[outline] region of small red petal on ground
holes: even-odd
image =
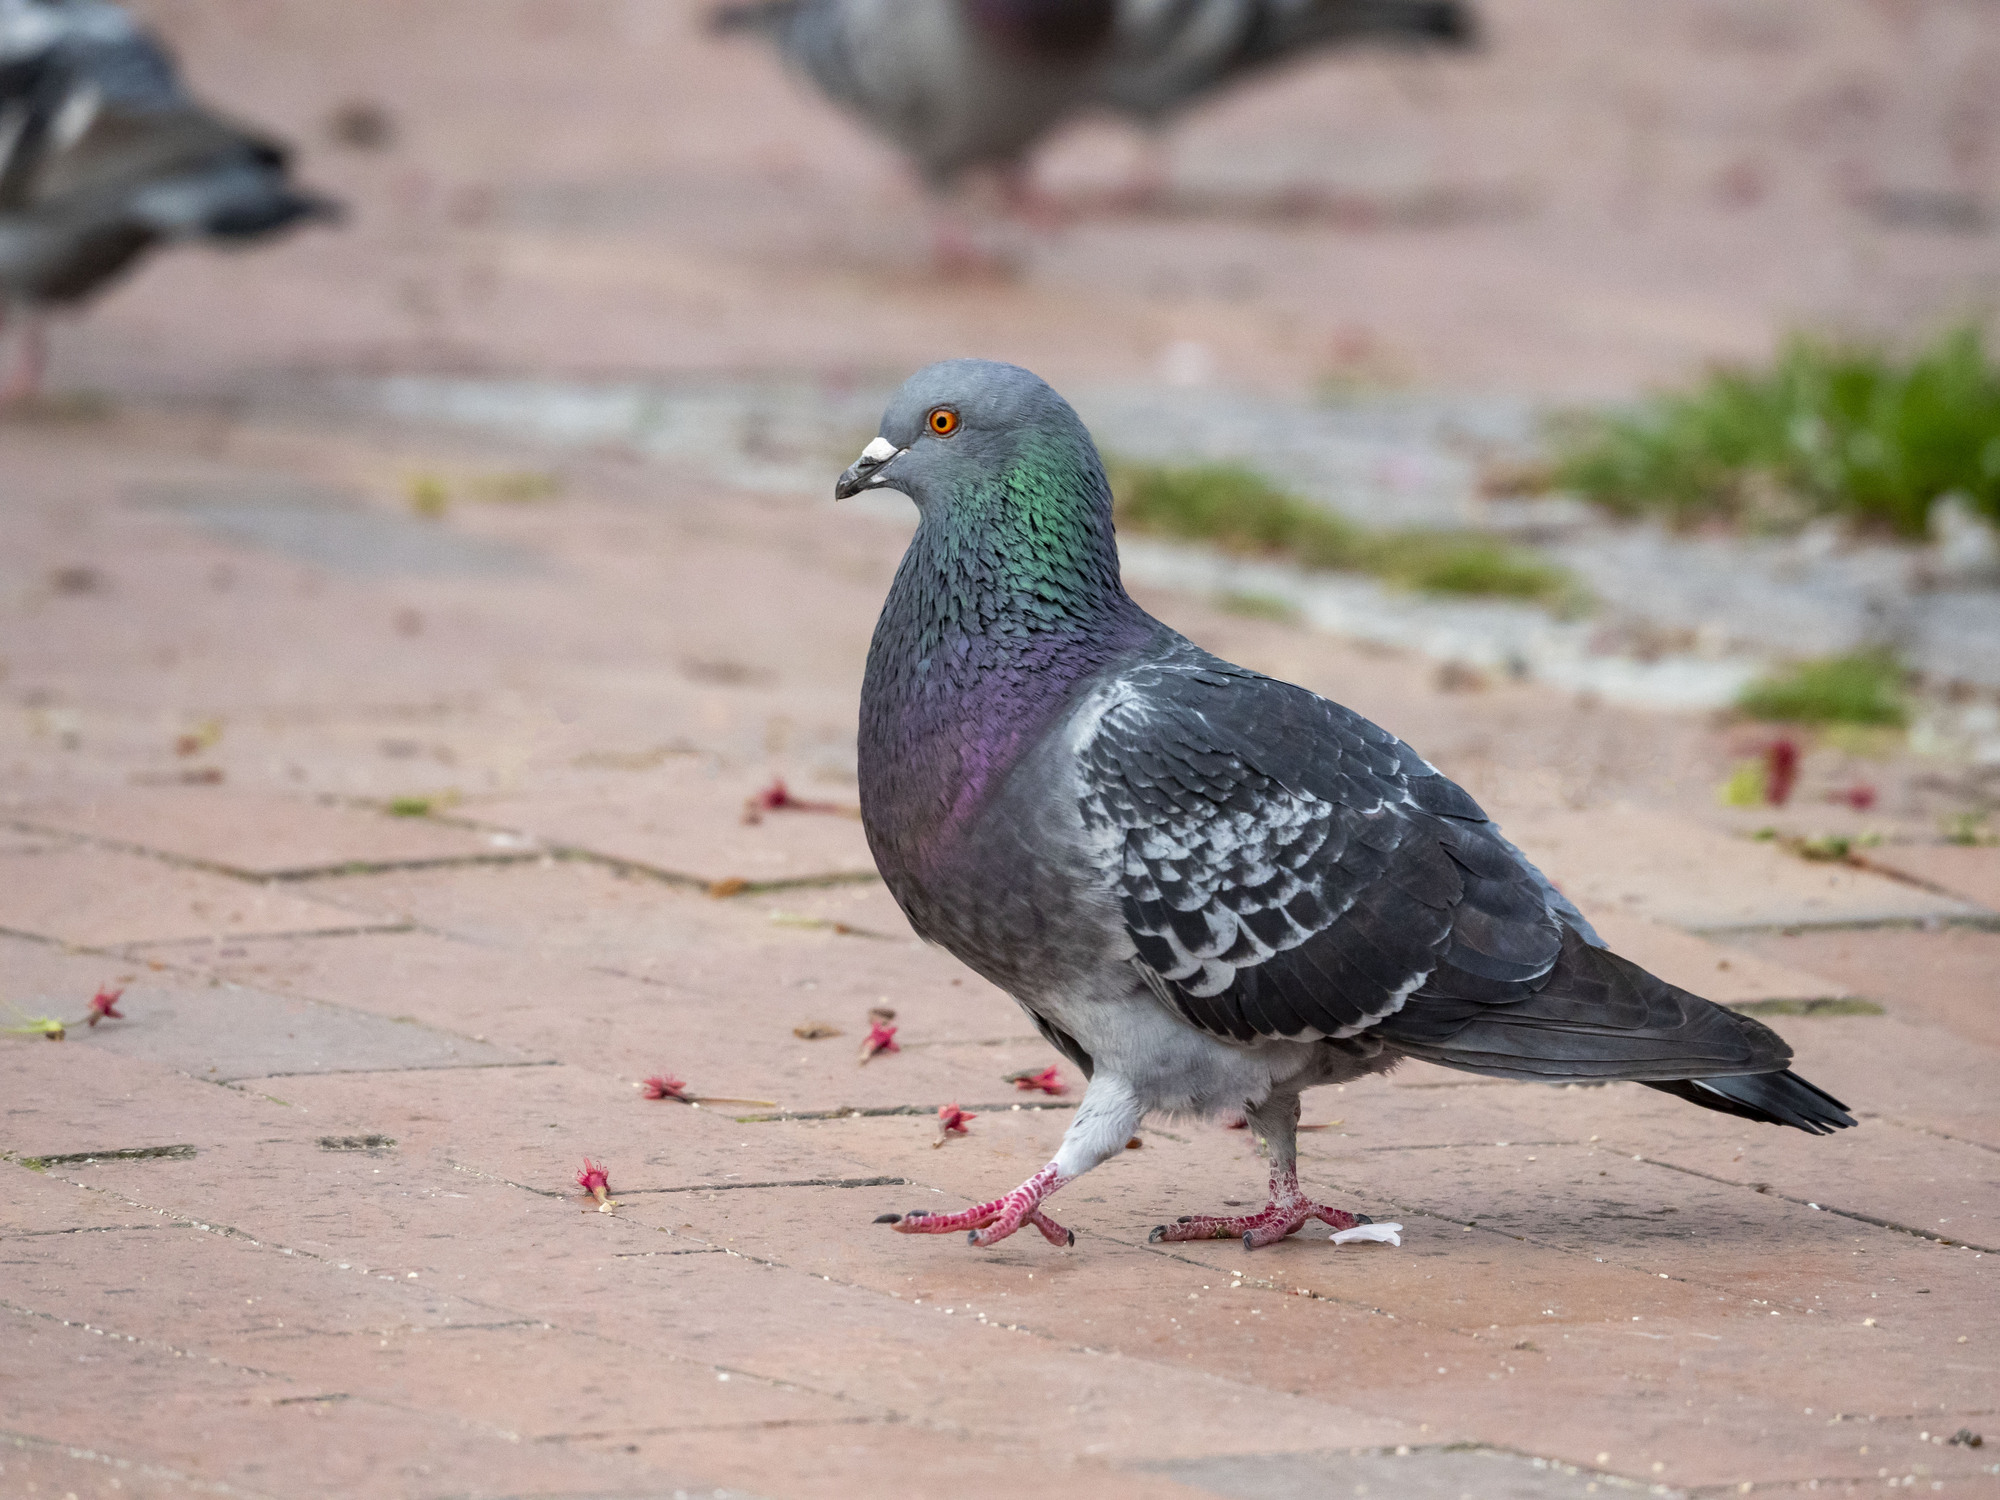
[[[1872,785],[1861,783],[1833,794],[1831,800],[1864,812],[1874,807],[1878,799],[1878,793]]]
[[[941,1146],[951,1134],[968,1135],[966,1123],[977,1118],[974,1114],[963,1111],[956,1103],[940,1106],[938,1111],[939,1135],[933,1146]]]
[[[895,1039],[897,1027],[891,1023],[895,1020],[895,1011],[886,1007],[876,1007],[869,1011],[870,1029],[861,1045],[858,1062],[864,1065],[874,1056],[882,1052],[897,1052],[901,1050]]]
[[[87,1018],[87,1025],[93,1029],[102,1020],[108,1018],[124,1019],[124,1014],[115,1008],[117,1001],[122,997],[123,989],[102,988],[94,995],[90,1003],[90,1013]]]
[[[778,811],[846,815],[850,810],[834,802],[799,798],[790,792],[782,778],[776,778],[768,787],[746,799],[743,812],[743,822],[747,824],[760,823],[764,814]]]
[[[1800,755],[1798,744],[1789,738],[1782,738],[1771,743],[1765,751],[1766,769],[1765,798],[1770,805],[1782,806],[1787,803],[1797,780]]]
[[[645,1098],[650,1100],[671,1099],[680,1102],[691,1102],[685,1094],[687,1083],[670,1075],[656,1075],[644,1079],[639,1085]]]
[[[1039,1091],[1052,1096],[1065,1094],[1068,1086],[1061,1080],[1056,1064],[1041,1070],[1025,1070],[1007,1075],[1004,1080],[1013,1083],[1017,1089],[1026,1092]]]

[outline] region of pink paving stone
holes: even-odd
[[[58,1060],[23,1048],[26,1038],[7,1037],[12,1061],[33,1071],[35,1063],[73,1062],[72,1052],[96,1058],[125,1056],[176,1069],[211,1082],[312,1072],[404,1067],[490,1066],[534,1062],[532,1054],[425,1025],[408,1011],[394,1010],[387,1016],[268,992],[142,961],[113,967],[100,958],[67,957],[47,945],[0,937],[0,956],[10,957],[11,1004],[17,1013],[55,1016],[72,1024],[67,1041],[52,1045],[71,1050]],[[121,1016],[93,1028],[76,1024],[96,983],[122,988]]]
[[[512,801],[482,802],[466,811],[480,823],[523,832],[550,843],[582,848],[707,883],[730,879],[758,882],[858,874],[873,878],[874,866],[863,833],[851,783],[817,783],[793,774],[784,780],[792,797],[838,806],[843,812],[771,811],[754,824],[744,823],[745,802],[768,789],[779,776],[772,770],[735,769],[720,774],[693,758],[669,760],[647,774],[643,789],[620,789],[620,795],[570,796],[543,795]]]
[[[59,1442],[13,1434],[0,1439],[0,1481],[22,1495],[75,1496],[80,1500],[176,1500],[212,1492],[200,1482],[122,1455],[106,1453]]]
[[[59,1044],[9,1038],[0,1045],[0,1095],[6,1102],[0,1113],[0,1140],[13,1153],[33,1155],[144,1146],[249,1140],[286,1121],[285,1106],[265,1096],[200,1081],[170,1066],[113,1052],[93,1043],[103,1035],[83,1031]]]
[[[77,944],[106,945],[195,940],[218,941],[267,934],[336,930],[381,923],[299,895],[289,888],[261,885],[113,851],[75,849],[0,858],[0,928]]]
[[[839,1316],[829,1304],[807,1318],[805,1325],[827,1334],[845,1331],[849,1354],[838,1353],[844,1339],[835,1338],[816,1351],[814,1339],[800,1340],[801,1323],[793,1310],[802,1294],[808,1302],[854,1304],[853,1294],[815,1279],[796,1285],[786,1305],[771,1304],[767,1316],[725,1309],[758,1307],[762,1299],[730,1294],[726,1287],[708,1286],[698,1303],[675,1298],[662,1306],[657,1274],[668,1271],[706,1286],[717,1274],[751,1285],[770,1274],[753,1265],[724,1257],[718,1260],[670,1259],[647,1262],[655,1271],[636,1286],[629,1271],[620,1278],[627,1285],[590,1292],[590,1301],[580,1302],[573,1286],[567,1299],[572,1315],[580,1306],[592,1309],[603,1332],[598,1341],[598,1363],[588,1361],[588,1345],[577,1345],[577,1355],[566,1359],[552,1355],[538,1378],[553,1382],[571,1380],[588,1382],[583,1395],[606,1382],[605,1361],[623,1370],[637,1357],[638,1371],[622,1381],[627,1386],[643,1381],[647,1363],[637,1350],[657,1340],[667,1363],[672,1348],[708,1349],[708,1358],[726,1361],[742,1376],[755,1374],[744,1366],[777,1359],[780,1376],[790,1382],[806,1375],[801,1359],[820,1359],[817,1379],[833,1378],[846,1392],[850,1412],[867,1410],[853,1406],[873,1379],[866,1366],[855,1368],[851,1338],[864,1325],[854,1320],[865,1313],[865,1324],[883,1331],[883,1319],[905,1322],[922,1335],[917,1344],[937,1344],[939,1339],[979,1341],[987,1332],[966,1324],[952,1325],[903,1306],[867,1313],[858,1304]],[[224,1332],[222,1344],[210,1340],[204,1348],[222,1353],[225,1361],[305,1375],[307,1368],[288,1363],[287,1349],[302,1336],[289,1331],[302,1316],[311,1327],[351,1324],[354,1313],[329,1309],[316,1314],[299,1304],[298,1288],[270,1283],[267,1278],[312,1276],[336,1295],[390,1298],[409,1305],[409,1310],[361,1315],[361,1328],[380,1328],[384,1337],[362,1341],[351,1359],[379,1372],[358,1385],[344,1373],[348,1365],[337,1358],[332,1367],[309,1370],[315,1385],[380,1393],[385,1378],[422,1385],[421,1371],[431,1362],[447,1357],[445,1340],[474,1339],[468,1347],[491,1351],[487,1357],[502,1361],[506,1346],[474,1329],[458,1334],[427,1316],[413,1326],[410,1313],[436,1299],[435,1274],[427,1269],[425,1286],[412,1288],[400,1279],[333,1277],[330,1268],[281,1257],[278,1251],[225,1242],[206,1258],[206,1267],[190,1285],[192,1296],[180,1294],[172,1326],[185,1327],[191,1318],[215,1329],[218,1319],[201,1315],[201,1302],[215,1303],[225,1329],[229,1323],[254,1326],[235,1336]],[[985,1405],[1022,1380],[1063,1380],[1064,1394],[1023,1387],[1018,1400],[1003,1402],[1002,1408],[1030,1413],[1066,1399],[1075,1418],[1078,1380],[1093,1386],[1098,1378],[1079,1367],[1062,1376],[1066,1361],[1035,1342],[1003,1348],[998,1365],[983,1358],[987,1389],[976,1398]],[[1300,1409],[1287,1427],[1283,1418],[1265,1432],[1266,1440],[1296,1445],[1317,1441],[1385,1441],[1400,1435],[1399,1429],[1376,1423],[1341,1422],[1338,1413],[1307,1407]],[[1133,1433],[1128,1439],[1098,1428],[1098,1435],[1112,1438],[1106,1450],[1199,1452],[1230,1440],[1226,1422],[1205,1439],[1198,1439],[1183,1420],[1176,1440],[1161,1445],[1162,1433]],[[198,1240],[149,1243],[139,1255],[93,1247],[93,1253],[106,1260],[105,1270],[117,1277],[150,1279],[166,1294],[174,1279],[148,1270],[144,1260],[172,1252]],[[884,1396],[902,1406],[915,1396],[928,1421],[944,1417],[938,1401],[951,1399],[950,1386],[934,1389],[896,1377],[892,1386],[882,1388]],[[50,1274],[75,1287],[79,1277],[89,1280],[88,1266],[69,1258],[45,1259],[47,1274],[24,1262],[24,1269],[40,1288]],[[1189,1377],[1181,1373],[1150,1378],[1149,1398],[1137,1409],[1169,1412],[1187,1406],[1156,1386],[1163,1377],[1170,1386],[1188,1387]],[[101,1312],[82,1287],[58,1304],[66,1317],[96,1319],[110,1316],[108,1301]],[[673,1421],[692,1424],[706,1414],[676,1406]],[[1061,1441],[1059,1420],[1052,1429],[1039,1432],[1037,1442]],[[1149,1385],[1149,1376],[1141,1370],[1123,1378],[1143,1390]],[[927,1362],[949,1365],[957,1356],[940,1348]],[[535,1309],[543,1317],[564,1315],[543,1301]],[[516,1258],[515,1280],[534,1263]],[[602,1223],[585,1221],[576,1227],[596,1232]],[[561,1347],[560,1340],[542,1339],[543,1348]],[[1204,1377],[1195,1377],[1196,1388],[1211,1383]],[[598,1417],[640,1427],[645,1423]],[[1071,1441],[1083,1441],[1088,1424]],[[703,1368],[704,1379],[712,1379],[713,1369]],[[717,1342],[722,1329],[730,1330],[727,1338]],[[329,1292],[322,1289],[317,1295],[322,1303]],[[470,1391],[456,1400],[473,1399]],[[245,1293],[257,1295],[253,1305]],[[525,1344],[520,1357],[529,1357]]]
[[[200,955],[202,968],[264,991],[309,997],[381,1016],[417,1018],[428,1025],[540,1056],[558,1056],[610,1076],[623,1088],[662,1070],[688,1081],[692,1093],[772,1101],[771,1105],[718,1106],[724,1113],[868,1107],[1016,1098],[1006,1074],[1052,1060],[1048,1045],[1029,1031],[1015,1004],[967,972],[962,985],[935,982],[937,954],[906,949],[912,976],[898,975],[870,943],[870,972],[849,973],[841,959],[866,940],[772,925],[749,912],[718,914],[709,964],[728,962],[727,982],[646,983],[586,966],[584,954],[552,958],[504,951],[419,932],[258,943],[228,957]],[[896,997],[905,1051],[860,1067],[855,1060],[868,1008],[887,993]],[[797,1038],[793,1028],[815,1022],[837,1023],[843,1034],[814,1040]],[[1058,1063],[1074,1101],[1084,1080],[1067,1061]],[[728,927],[741,923],[747,946],[730,953]],[[664,1101],[652,1107],[670,1113],[686,1106]]]
[[[1733,837],[1665,814],[1624,805],[1579,812],[1548,811],[1506,818],[1505,831],[1579,906],[1619,911],[1684,928],[1721,930],[1753,926],[1977,916],[1984,910],[1971,902],[1937,894],[1852,867],[1805,861],[1772,844]]]
[[[1394,1403],[1399,1415],[1415,1408],[1441,1430],[1464,1434],[1492,1404],[1485,1387],[1449,1382],[1437,1393],[1422,1351],[1443,1336],[1454,1352],[1443,1363],[1463,1375],[1462,1358],[1479,1354],[1478,1331],[1497,1314],[1508,1325],[1546,1326],[1541,1308],[1557,1307],[1559,1328],[1575,1329],[1595,1318],[1629,1319],[1635,1309],[1651,1323],[1697,1307],[1748,1268],[1756,1288],[1729,1301],[1730,1328],[1767,1341],[1777,1327],[1748,1298],[1770,1295],[1769,1275],[1755,1268],[1768,1259],[1769,1231],[1721,1258],[1706,1248],[1696,1264],[1711,1290],[1657,1280],[1655,1264],[1604,1266],[1581,1254],[1537,1246],[1514,1250],[1512,1241],[1480,1231],[1462,1245],[1456,1225],[1441,1226],[1447,1241],[1426,1243],[1424,1220],[1406,1250],[1288,1243],[1280,1253],[1245,1256],[1237,1246],[1178,1247],[1167,1257],[1140,1244],[1091,1235],[1081,1251],[1057,1256],[1009,1243],[985,1254],[948,1241],[886,1240],[878,1254],[857,1259],[829,1245],[795,1243],[762,1200],[744,1196],[701,1211],[726,1213],[737,1244],[827,1270],[837,1281],[853,1275],[924,1300],[935,1316],[985,1316],[1149,1358],[1192,1358],[1203,1368],[1283,1385],[1304,1381],[1332,1395],[1339,1370],[1361,1361],[1371,1371],[1367,1387],[1335,1398]],[[1330,1335],[1301,1334],[1298,1357],[1320,1364],[1313,1372],[1288,1355],[1277,1368],[1258,1366],[1262,1325],[1244,1314],[1248,1305],[1270,1319],[1306,1306],[1340,1319],[1343,1307],[1356,1309],[1362,1321],[1330,1340],[1343,1346],[1343,1361],[1329,1367],[1323,1359]],[[1731,1450],[1713,1462],[1747,1461],[1759,1433],[1783,1408],[1760,1396],[1758,1406],[1736,1418]],[[1478,1277],[1450,1288],[1459,1333],[1423,1331],[1442,1305],[1449,1268],[1469,1263]],[[1599,1388],[1591,1417],[1599,1433],[1620,1426],[1623,1390]],[[1856,1378],[1894,1380],[1933,1356],[1914,1352]],[[1164,1268],[1189,1263],[1216,1267],[1192,1304],[1184,1272]],[[1233,1268],[1265,1285],[1231,1293],[1216,1274]],[[1763,1380],[1754,1361],[1732,1378],[1737,1391],[1755,1393]],[[1162,1268],[1136,1280],[1115,1266],[1134,1257]],[[1303,1283],[1333,1302],[1300,1302],[1286,1293]],[[1892,1246],[1890,1275],[1920,1252]],[[1796,1288],[1816,1285],[1809,1265],[1787,1283]],[[1077,1207],[1093,1198],[1087,1178],[1075,1187]],[[1679,1338],[1684,1348],[1708,1347],[1690,1333]],[[1716,1323],[1699,1313],[1689,1328],[1714,1328]],[[1961,1292],[1952,1300],[1962,1310],[1976,1294]],[[1847,1242],[1836,1237],[1832,1252],[1845,1260]],[[1477,1378],[1496,1363],[1490,1356],[1478,1360]],[[1234,1305],[1216,1322],[1218,1298]],[[1812,1430],[1794,1412],[1791,1427]],[[1765,1444],[1765,1463],[1780,1455]]]
[[[1935,887],[1982,906],[1990,912],[2000,912],[2000,847],[1925,845],[1890,845],[1865,851],[1865,858],[1870,867],[1892,872]]]
[[[1742,939],[1736,946],[1783,965],[1800,964],[1829,975],[1842,989],[1886,1005],[1893,1015],[1927,1023],[1963,1042],[2000,1055],[2000,933],[1970,929],[1934,931],[1886,930],[1761,935]],[[1952,1050],[1940,1037],[1938,1051]]]
[[[222,1485],[257,1496],[385,1497],[429,1492],[448,1476],[454,1492],[498,1497],[532,1485],[534,1493],[599,1495],[633,1485],[692,1485],[686,1468],[636,1464],[623,1455],[566,1452],[520,1442],[494,1427],[359,1397],[292,1400],[321,1393],[259,1372],[176,1356],[171,1347],[154,1344],[134,1349],[119,1339],[42,1322],[0,1355],[18,1393],[9,1405],[12,1419],[71,1446],[146,1463],[199,1482],[203,1493]]]
[[[1599,902],[1585,912],[1610,949],[1673,984],[1723,1005],[1767,999],[1799,999],[1832,997],[1842,993],[1840,984],[1798,967],[1735,948],[1721,946],[1660,922],[1627,914]]]
[[[495,847],[487,836],[425,819],[391,817],[374,810],[255,792],[198,788],[104,788],[54,799],[15,802],[5,808],[7,815],[32,828],[56,830],[259,875],[341,867],[349,864],[421,861],[493,854]]]

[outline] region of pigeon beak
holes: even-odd
[[[887,483],[887,477],[880,472],[887,464],[907,450],[895,448],[887,439],[877,436],[867,445],[855,462],[846,469],[835,484],[834,493],[836,500],[848,498],[864,489],[878,487]]]

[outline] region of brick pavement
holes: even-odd
[[[1995,887],[2000,851],[1886,845],[1874,870],[1812,865],[1730,834],[1710,795],[1732,752],[1702,721],[1596,709],[1527,685],[1445,694],[1417,664],[1161,595],[1148,602],[1215,649],[1335,693],[1400,730],[1477,792],[1636,958],[1731,1003],[1776,1005],[1806,1073],[1852,1102],[1864,1126],[1827,1141],[1734,1124],[1633,1087],[1534,1089],[1418,1067],[1310,1098],[1302,1168],[1314,1191],[1408,1226],[1404,1246],[1329,1247],[1317,1228],[1272,1250],[1146,1244],[1153,1222],[1259,1194],[1263,1171],[1245,1134],[1170,1120],[1063,1197],[1074,1251],[1019,1237],[990,1252],[887,1233],[876,1213],[990,1194],[1046,1158],[1067,1104],[1012,1095],[1003,1075],[1052,1059],[1010,1001],[913,938],[876,882],[851,817],[741,809],[776,774],[800,796],[851,805],[852,706],[866,638],[903,529],[808,497],[741,495],[611,458],[563,458],[561,499],[410,514],[410,474],[558,463],[405,431],[255,427],[140,411],[85,428],[5,427],[0,505],[0,1001],[75,1017],[100,984],[125,984],[124,1018],[62,1042],[0,1038],[0,1495],[989,1496],[1050,1484],[1106,1496],[1475,1496],[2000,1489]],[[776,1102],[699,1108],[641,1099],[634,1081],[663,1070],[707,1093]],[[856,1066],[867,1008],[896,1007],[903,1051]],[[618,1208],[599,1214],[571,1183],[585,1155],[608,1165]],[[978,1112],[970,1135],[936,1150],[930,1110],[952,1100]]]

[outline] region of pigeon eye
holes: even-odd
[[[959,429],[960,419],[955,411],[947,407],[939,407],[930,411],[925,422],[931,434],[941,437],[949,437]]]

